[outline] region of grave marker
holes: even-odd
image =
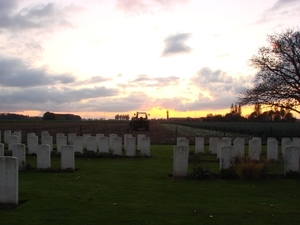
[[[0,203],[9,204],[13,204],[18,205],[18,179],[19,174],[18,169],[18,159],[15,157],[0,157]]]

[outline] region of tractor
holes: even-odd
[[[139,112],[135,113],[130,122],[129,127],[130,125],[130,130],[135,131],[139,130],[140,129],[144,129],[145,131],[149,131],[149,126],[150,122],[148,118],[149,115],[150,117],[150,114],[148,114],[145,112]]]

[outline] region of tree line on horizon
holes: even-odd
[[[244,122],[248,121],[249,122],[294,122],[297,120],[293,115],[289,109],[281,108],[274,106],[269,110],[262,112],[262,108],[260,104],[255,104],[254,107],[254,111],[249,115],[245,117],[241,115],[242,111],[242,109],[241,105],[234,105],[232,104],[230,108],[230,112],[224,115],[220,115],[219,113],[218,115],[208,114],[204,119],[203,117],[203,121],[208,122],[220,122],[224,121],[229,122]]]

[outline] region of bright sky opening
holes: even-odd
[[[44,0],[0,0],[0,101],[1,105],[0,112],[18,113],[33,116],[41,116],[47,111],[58,113],[72,113],[85,118],[113,118],[118,114],[128,114],[132,116],[135,111],[147,111],[154,118],[166,118],[166,111],[170,111],[170,117],[201,117],[209,114],[224,114],[228,112],[232,103],[235,103],[237,96],[244,88],[251,87],[256,71],[248,65],[250,57],[256,54],[259,47],[267,45],[267,35],[283,32],[287,29],[299,29],[300,13],[300,0],[258,0],[248,1],[218,0],[204,1],[198,0]],[[249,110],[245,110],[245,116]]]

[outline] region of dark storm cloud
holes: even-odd
[[[70,74],[54,74],[50,73],[44,68],[31,68],[27,66],[24,62],[19,59],[13,58],[0,58],[0,87],[30,87],[44,85],[51,85],[60,83],[61,84],[66,84],[74,82],[75,78]]]
[[[171,35],[167,37],[164,41],[165,45],[165,47],[161,55],[164,57],[166,56],[170,56],[176,54],[181,54],[190,53],[192,50],[193,49],[184,43],[193,35],[189,33],[176,33],[178,34]]]

